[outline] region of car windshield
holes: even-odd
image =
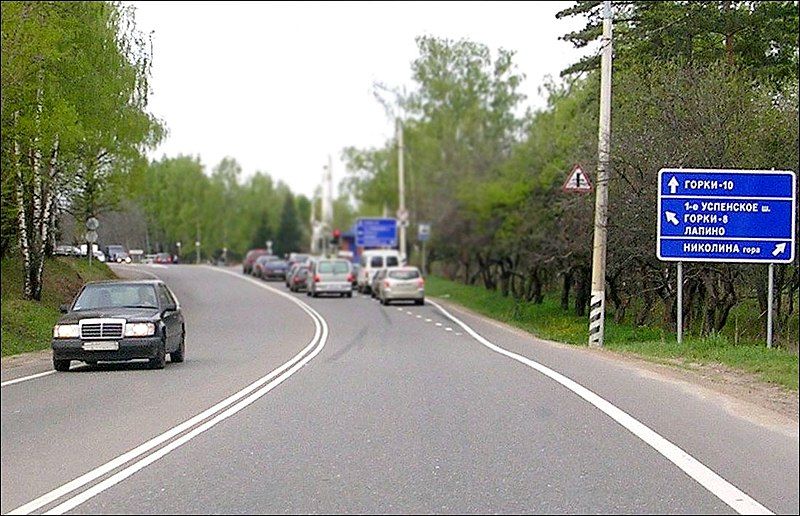
[[[335,273],[340,274],[349,272],[349,267],[347,262],[341,261],[334,262],[320,262],[318,272],[321,273]]]
[[[415,279],[420,277],[418,270],[398,270],[396,271],[390,271],[388,275],[390,279],[405,280]]]
[[[149,284],[99,284],[97,285],[87,285],[83,290],[76,301],[73,310],[89,310],[107,308],[159,308],[154,287]]]

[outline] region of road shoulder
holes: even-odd
[[[601,349],[593,349],[542,339],[523,330],[483,315],[447,299],[433,298],[449,310],[472,317],[518,336],[538,346],[548,346],[580,353],[587,353],[631,368],[641,375],[677,384],[688,393],[705,398],[713,397],[731,413],[766,426],[798,427],[798,392],[788,390],[782,387],[759,380],[756,375],[732,369],[721,364],[708,364],[688,363],[677,360],[657,361],[633,354]]]

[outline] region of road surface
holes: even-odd
[[[383,306],[364,296],[314,299],[285,291],[281,282],[266,283],[242,276],[236,269],[184,266],[117,266],[118,273],[131,277],[156,276],[166,281],[179,298],[187,323],[187,362],[152,371],[143,364],[103,364],[93,369],[74,361],[72,371],[31,377],[50,369],[40,363],[2,371],[2,513],[420,513],[798,513],[798,425],[759,421],[733,413],[717,396],[696,392],[598,352],[544,343],[449,306]]]

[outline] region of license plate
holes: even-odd
[[[96,342],[87,342],[83,343],[82,348],[88,351],[115,351],[119,349],[119,343],[114,341],[98,341]]]

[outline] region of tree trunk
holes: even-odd
[[[27,212],[28,208],[25,201],[25,181],[22,170],[20,149],[18,140],[15,138],[13,145],[13,156],[15,172],[15,187],[17,208],[18,212],[19,242],[20,250],[22,255],[24,272],[23,279],[23,297],[26,299],[32,299],[33,292],[29,272],[31,270],[30,237],[28,230],[28,219]],[[15,112],[14,120],[15,126],[19,115]]]
[[[730,31],[731,17],[731,12],[732,4],[730,0],[723,2],[727,17],[726,24],[727,27],[725,37],[726,56],[728,65],[732,67],[734,63],[733,35]]]
[[[527,299],[535,304],[540,304],[543,302],[542,285],[539,267],[533,267],[530,272],[530,286],[528,290],[528,294]]]
[[[569,301],[570,291],[572,283],[572,270],[563,271],[562,282],[561,306],[564,311],[569,311]]]
[[[623,302],[620,296],[616,276],[610,278],[607,282],[608,287],[609,299],[614,307],[614,322],[620,323],[624,320],[626,308],[626,306]]]
[[[575,312],[576,316],[582,317],[586,315],[586,313],[590,299],[590,280],[588,270],[581,266],[577,271],[575,285]]]
[[[45,249],[49,239],[52,219],[51,215],[55,202],[55,189],[53,185],[55,181],[57,172],[57,163],[59,148],[59,138],[56,136],[49,163],[47,180],[40,182],[40,194],[44,202],[41,207],[42,212],[39,217],[38,240],[39,249],[37,253],[38,263],[36,264],[34,286],[34,299],[41,300],[43,271],[45,255]]]

